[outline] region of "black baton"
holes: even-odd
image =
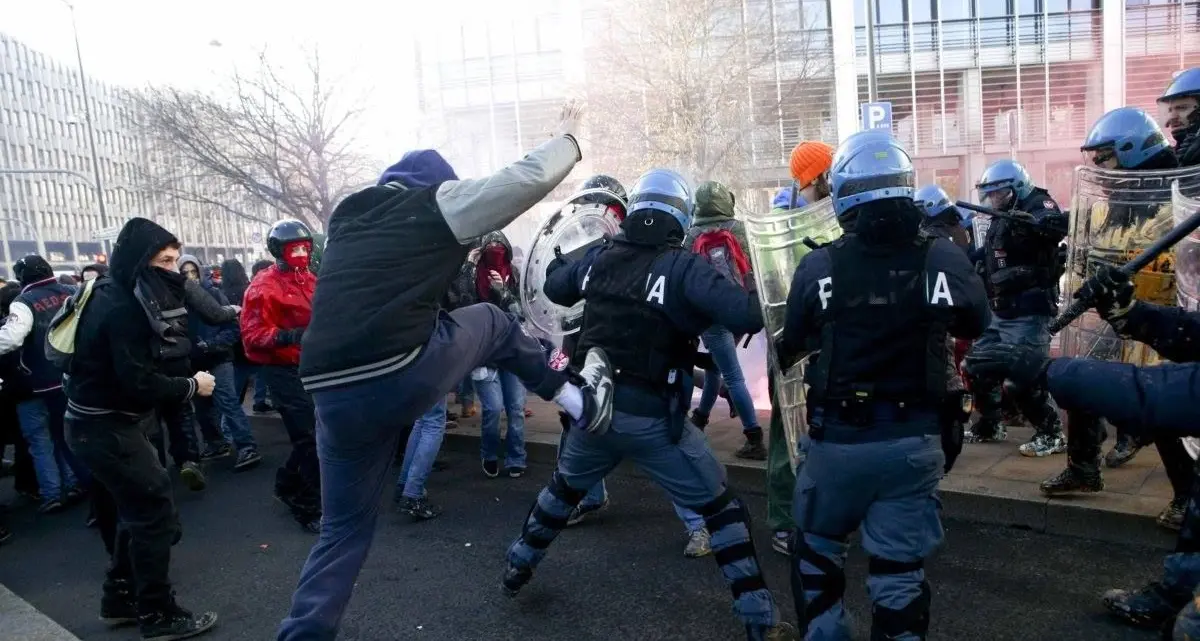
[[[956,206],[986,215],[1010,220],[1027,224],[1035,224],[1031,221],[1014,215],[1010,213],[998,210],[988,207],[974,204],[963,201],[956,201]]]
[[[1131,277],[1154,261],[1159,255],[1168,250],[1200,227],[1200,210],[1192,215],[1182,223],[1172,229],[1130,261],[1118,269]],[[1049,323],[1048,327],[1049,333],[1056,334],[1085,312],[1091,307],[1092,301],[1078,299],[1073,302],[1056,318]]]

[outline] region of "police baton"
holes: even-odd
[[[1027,224],[1032,224],[1032,221],[1012,214],[984,206],[965,202],[966,201],[956,201],[956,206],[986,215],[1010,220]]]
[[[1130,277],[1149,265],[1160,255],[1171,248],[1198,228],[1200,228],[1200,212],[1196,212],[1182,223],[1172,229],[1133,259],[1118,269]],[[1056,318],[1049,323],[1048,327],[1049,333],[1056,334],[1089,309],[1093,302],[1089,300],[1077,299]]]

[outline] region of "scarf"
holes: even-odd
[[[510,283],[511,273],[511,264],[505,259],[506,249],[499,245],[492,245],[482,251],[476,271],[476,279],[477,293],[481,301],[487,301],[492,300],[490,271],[497,271],[505,284]]]

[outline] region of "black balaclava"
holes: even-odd
[[[13,271],[22,286],[25,287],[33,283],[54,278],[53,268],[43,257],[33,254],[22,258],[14,264]]]
[[[854,233],[868,245],[881,246],[893,246],[902,245],[913,241],[919,232],[924,214],[910,198],[890,198],[882,200],[869,202],[853,207],[838,217],[839,224],[846,233]]]

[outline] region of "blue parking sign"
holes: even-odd
[[[863,130],[876,129],[885,129],[890,131],[892,127],[892,104],[889,102],[878,102],[876,103],[863,103],[861,106],[861,121]]]

